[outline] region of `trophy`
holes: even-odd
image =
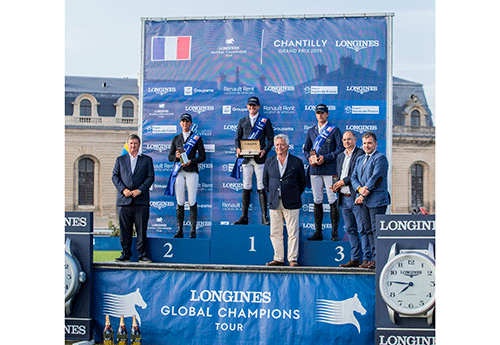
[[[311,165],[313,165],[317,164],[318,160],[317,155],[315,150],[314,149],[310,151],[310,161]]]
[[[189,160],[189,159],[183,147],[181,147],[177,150],[179,151],[181,155],[180,156],[180,162],[182,165],[187,163]]]
[[[258,139],[243,139],[241,140],[240,141],[241,150],[239,156],[239,157],[246,158],[255,158],[259,156],[260,152],[260,143]]]

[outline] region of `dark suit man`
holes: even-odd
[[[376,229],[376,214],[385,214],[390,201],[388,190],[388,161],[385,155],[376,150],[377,146],[377,140],[375,134],[371,132],[366,132],[362,137],[365,156],[358,158],[356,164],[351,180],[352,186],[358,193],[354,204],[359,205],[360,209],[363,226],[367,230],[372,250],[371,261],[363,263],[360,267],[369,268],[375,268],[375,261],[376,251],[374,238]]]
[[[259,113],[260,105],[260,101],[257,97],[251,96],[247,102],[247,108],[250,114],[240,120],[237,127],[237,136],[235,140],[236,154],[238,158],[241,151],[241,140],[249,138],[256,128],[256,124],[263,127],[258,136],[253,139],[258,139],[260,144],[260,152],[257,158],[245,158],[242,163],[243,190],[242,197],[242,213],[240,219],[232,223],[235,225],[244,225],[248,224],[248,212],[252,187],[252,176],[255,171],[257,186],[262,215],[262,225],[269,225],[269,219],[267,213],[267,197],[262,180],[262,175],[267,156],[272,147],[274,134],[273,128],[270,119],[262,117]]]
[[[118,211],[120,230],[120,241],[122,248],[122,255],[114,261],[123,262],[129,261],[132,255],[131,246],[132,242],[133,226],[135,224],[137,235],[137,249],[140,262],[152,262],[146,255],[147,228],[149,217],[149,204],[150,200],[149,189],[153,183],[155,178],[154,174],[153,161],[151,157],[139,153],[140,139],[137,135],[133,134],[129,136],[127,143],[130,152],[117,158],[113,171],[112,180],[118,191],[117,200]]]
[[[342,212],[346,231],[348,232],[351,248],[351,257],[348,263],[339,265],[342,267],[359,267],[362,259],[369,261],[371,260],[371,253],[370,244],[367,233],[362,225],[360,211],[359,207],[355,206],[355,200],[356,192],[351,183],[351,177],[353,173],[357,159],[365,154],[363,150],[356,146],[356,137],[353,131],[346,131],[343,136],[343,145],[345,150],[337,156],[337,170],[340,179],[334,185],[330,187],[338,195],[337,200]]]
[[[306,186],[306,180],[303,162],[301,159],[288,153],[289,140],[287,136],[283,134],[279,134],[274,139],[275,146],[277,155],[267,159],[265,164],[263,176],[264,185],[269,195],[270,217],[270,234],[271,240],[274,250],[274,260],[266,264],[269,266],[284,266],[283,219],[286,221],[286,225],[288,236],[288,261],[291,266],[297,266],[299,239],[299,213],[302,206],[301,196]]]

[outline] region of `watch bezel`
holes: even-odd
[[[394,263],[398,261],[403,260],[414,257],[418,257],[427,261],[430,265],[434,267],[434,273],[435,271],[435,262],[432,258],[427,255],[417,252],[410,252],[400,253],[389,260],[384,266],[380,274],[379,284],[379,288],[380,294],[386,305],[395,311],[403,315],[407,315],[412,316],[424,314],[433,308],[435,304],[435,292],[429,302],[420,307],[412,309],[411,310],[400,306],[396,303],[393,302],[392,298],[386,295],[386,282],[389,276],[389,272],[391,267],[393,267]]]

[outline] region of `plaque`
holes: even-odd
[[[240,142],[241,150],[239,156],[243,158],[255,158],[259,156],[260,152],[260,143],[258,139],[241,139]]]
[[[310,159],[311,165],[313,165],[317,164],[318,159],[316,153],[316,151],[315,150],[311,150],[310,153]]]
[[[186,164],[189,160],[189,159],[183,147],[182,147],[177,150],[181,153],[180,157],[180,161],[181,165]]]

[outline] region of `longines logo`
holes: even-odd
[[[166,151],[170,150],[171,144],[147,144],[146,147],[149,150],[160,152],[160,153]]]
[[[146,90],[149,92],[154,93],[161,95],[164,95],[168,93],[176,92],[176,87],[150,87]]]
[[[405,335],[391,335],[386,338],[386,335],[379,335],[379,345],[392,345],[407,344],[422,345],[426,344],[427,345],[435,345],[435,336],[417,336],[409,335],[411,336]]]
[[[362,95],[365,93],[378,91],[378,87],[376,86],[346,86],[347,90],[346,91],[350,92],[354,92],[358,93]]]
[[[361,134],[370,131],[377,131],[378,128],[377,125],[346,125],[346,130],[360,133]]]
[[[265,86],[264,89],[264,91],[277,93],[277,94],[281,94],[285,92],[291,91],[295,91],[295,86]]]
[[[223,130],[228,131],[232,131],[236,132],[237,130],[237,125],[223,125]]]
[[[156,208],[160,210],[166,207],[172,207],[174,206],[174,202],[172,201],[150,201],[150,206]]]
[[[417,220],[406,220],[402,221],[392,220],[387,223],[384,221],[380,221],[380,230],[383,231],[435,231],[435,221],[429,220],[430,221],[424,220],[421,221]]]
[[[403,275],[408,276],[411,278],[415,277],[413,276],[417,276],[423,273],[422,272],[421,270],[416,270],[408,271],[410,270],[405,270],[401,272]]]
[[[241,191],[243,188],[243,183],[223,183],[222,187],[225,189],[230,189],[236,191]]]
[[[363,49],[365,49],[371,47],[379,47],[380,44],[378,40],[344,40],[338,41],[339,40],[335,41],[335,47],[342,47],[346,48],[351,49],[357,52]]]
[[[309,111],[315,111],[316,107],[316,105],[305,105],[304,110]],[[329,111],[334,111],[336,110],[336,106],[334,105],[327,105],[327,107]]]
[[[214,106],[186,106],[185,109],[185,111],[191,111],[195,112],[199,114],[209,111],[213,111],[214,110]]]

